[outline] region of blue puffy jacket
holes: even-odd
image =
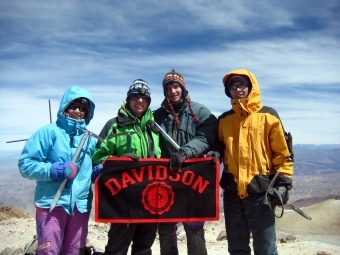
[[[41,128],[32,135],[26,143],[18,162],[19,169],[23,177],[36,181],[35,197],[34,199],[36,207],[49,208],[56,193],[61,183],[50,178],[50,171],[51,165],[55,162],[62,162],[71,161],[83,136],[83,131],[76,128],[77,126],[85,128],[93,117],[95,105],[92,101],[90,93],[86,90],[76,86],[73,86],[66,90],[60,104],[57,116],[57,121]],[[75,204],[80,212],[86,212],[91,210],[93,194],[91,187],[92,162],[91,158],[95,148],[96,140],[89,136],[85,142],[77,161],[77,163],[81,166],[75,178],[68,181],[56,206],[63,206],[65,210],[68,214],[73,215],[73,209]],[[79,121],[64,116],[64,112],[68,105],[75,99],[81,97],[89,99],[91,105],[90,110],[85,119]]]

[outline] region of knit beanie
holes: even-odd
[[[188,93],[188,92],[185,87],[186,87],[186,85],[183,77],[180,73],[175,71],[176,70],[172,70],[165,74],[165,75],[163,79],[162,86],[163,86],[164,96],[167,97],[166,88],[166,87],[168,84],[176,82],[177,83],[181,86],[182,90],[182,94],[184,98],[187,97]]]
[[[176,82],[177,83],[181,86],[182,90],[182,97],[183,101],[182,104],[186,103],[193,118],[193,122],[196,123],[200,120],[199,119],[198,117],[194,112],[191,105],[190,99],[188,95],[188,91],[185,89],[186,85],[183,77],[180,73],[175,71],[176,70],[171,70],[170,72],[166,73],[163,79],[162,86],[163,84],[164,96],[166,97],[168,105],[172,114],[174,117],[174,121],[176,125],[179,125],[180,123],[178,116],[175,111],[174,106],[167,97],[167,88],[166,88],[168,84]]]
[[[231,97],[230,90],[230,86],[234,84],[235,83],[240,82],[241,84],[245,84],[248,88],[250,94],[251,88],[251,84],[250,80],[248,76],[244,75],[232,74],[234,75],[229,76],[229,77],[224,83],[225,89],[225,93],[230,99]]]
[[[148,98],[148,102],[150,106],[151,100],[151,91],[148,83],[145,81],[141,79],[135,79],[130,86],[128,91],[126,100],[127,102],[130,100],[130,96],[134,95],[145,96]]]

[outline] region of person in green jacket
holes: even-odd
[[[94,173],[93,178],[94,180],[104,166],[100,163],[109,157],[129,157],[135,160],[142,158],[160,158],[161,152],[159,145],[159,134],[153,130],[151,123],[153,122],[153,114],[149,107],[151,100],[150,96],[151,92],[148,83],[140,79],[136,79],[131,85],[127,93],[126,103],[122,105],[118,112],[118,116],[109,120],[102,129],[100,136],[106,141],[103,143],[97,142],[97,147],[92,158],[92,162],[94,166]],[[155,240],[157,229],[157,223],[131,223],[127,224],[123,223],[112,223],[108,235],[108,242],[105,248],[105,255],[116,255],[127,254],[131,242],[132,242],[131,255],[151,255],[151,247]]]

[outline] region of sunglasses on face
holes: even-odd
[[[131,99],[131,100],[135,101],[139,101],[139,99],[143,99],[141,100],[145,103],[146,102],[148,102],[149,98],[148,96],[146,96],[134,95],[130,97]]]
[[[85,112],[88,108],[86,106],[79,104],[75,103],[71,103],[68,107],[67,109],[74,110],[76,110],[78,108],[80,112]]]
[[[244,89],[248,86],[245,84],[241,84],[237,85],[230,85],[229,88],[230,90],[243,89]]]

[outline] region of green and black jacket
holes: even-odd
[[[98,142],[97,147],[92,158],[93,165],[99,164],[109,157],[120,156],[126,153],[132,153],[142,158],[151,158],[153,157],[160,158],[161,154],[161,150],[159,144],[159,134],[153,130],[151,124],[153,121],[153,115],[150,109],[147,110],[141,119],[139,119],[133,115],[126,109],[126,105],[124,103],[118,111],[118,116],[109,120],[102,129],[100,135],[105,141],[105,143]]]

